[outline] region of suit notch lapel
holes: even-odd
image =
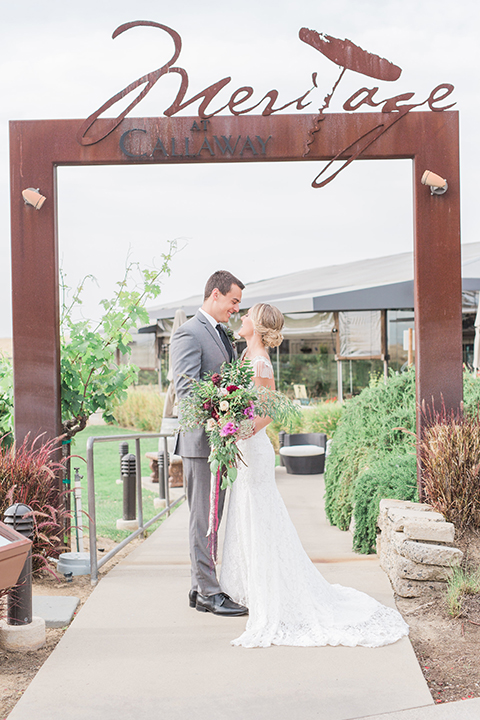
[[[229,361],[229,357],[228,353],[220,336],[217,330],[216,330],[202,313],[199,312],[197,316],[199,320],[204,326],[221,351],[226,361]]]

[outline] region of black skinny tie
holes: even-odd
[[[220,323],[216,325],[216,328],[219,333],[221,339],[227,351],[230,362],[233,358],[233,351],[232,347],[225,330]]]

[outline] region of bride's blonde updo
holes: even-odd
[[[259,334],[265,347],[276,347],[280,345],[283,339],[281,332],[284,325],[284,318],[281,312],[275,307],[265,303],[257,303],[250,310],[249,316],[253,323],[255,332]]]

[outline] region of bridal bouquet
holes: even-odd
[[[211,450],[209,460],[212,476],[220,472],[222,480],[222,489],[232,485],[237,476],[237,467],[242,458],[236,442],[240,439],[246,439],[254,433],[254,416],[268,416],[283,422],[299,410],[286,397],[267,388],[255,387],[252,382],[254,372],[251,364],[247,359],[223,364],[221,372],[208,375],[201,381],[191,379],[191,390],[189,396],[180,401],[181,429],[187,431],[203,426],[207,434]]]
[[[187,431],[203,426],[208,436],[210,447],[209,461],[212,479],[211,486],[208,536],[210,540],[210,547],[213,563],[216,559],[217,547],[219,490],[231,486],[236,479],[238,463],[244,461],[236,441],[246,439],[254,433],[254,416],[267,417],[284,422],[300,411],[283,395],[264,387],[256,387],[252,381],[254,372],[251,363],[247,360],[240,360],[222,365],[221,372],[208,375],[201,381],[191,379],[191,390],[189,395],[180,401],[179,406],[181,419],[180,430]]]

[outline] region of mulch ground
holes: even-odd
[[[396,598],[398,608],[410,626],[410,639],[421,668],[435,702],[443,703],[475,697],[480,697],[480,595],[468,595],[463,598],[461,616],[454,618],[448,614],[446,599],[443,593],[437,592],[428,597],[413,599]],[[457,544],[464,553],[467,566],[472,570],[480,567],[480,538],[477,533],[469,532],[458,540]]]

